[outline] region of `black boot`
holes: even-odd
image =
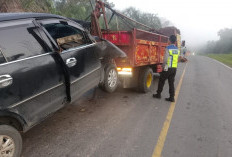
[[[170,98],[165,98],[166,101],[175,102],[175,101],[174,97],[168,97]]]
[[[156,98],[160,99],[161,98],[161,94],[160,94],[156,93],[158,94],[153,94],[153,97]]]

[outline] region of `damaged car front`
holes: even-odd
[[[19,132],[25,132],[67,104],[73,102],[79,98],[85,93],[91,89],[99,85],[107,92],[114,92],[118,84],[118,75],[114,59],[120,57],[126,57],[125,53],[109,42],[101,39],[97,41],[80,25],[74,21],[57,15],[38,13],[13,13],[0,15],[0,73],[0,136],[5,137],[3,141],[8,139],[12,140],[14,151],[9,152],[15,156],[19,156],[22,148],[22,139]]]

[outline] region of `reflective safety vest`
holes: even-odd
[[[177,49],[168,49],[169,54],[167,62],[168,67],[171,68],[177,68],[178,64],[178,60],[180,53],[181,52]]]

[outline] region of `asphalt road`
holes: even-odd
[[[167,81],[162,94],[162,99],[159,100],[152,98],[152,93],[143,94],[139,93],[132,89],[118,89],[116,93],[110,94],[105,93],[97,88],[97,95],[94,100],[90,100],[93,92],[90,92],[80,100],[62,109],[52,116],[23,135],[23,157],[117,157],[151,157],[155,148],[171,104],[163,99],[168,96],[168,87]],[[179,65],[175,84],[177,85],[183,72],[184,67],[187,66],[180,91],[171,122],[162,151],[162,157],[232,157],[232,70],[206,57],[194,56],[189,59],[188,64],[183,63]],[[157,87],[157,77],[153,85],[153,93]]]

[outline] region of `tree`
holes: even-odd
[[[74,18],[80,20],[85,20],[90,14],[92,10],[91,6],[89,2],[89,0],[60,0],[62,1],[58,1],[55,3],[56,7],[57,14],[71,18]]]
[[[1,0],[0,5],[0,12],[40,12],[55,13],[54,1],[52,0]]]
[[[174,26],[174,24],[170,21],[165,18],[161,17],[158,19],[160,19],[162,28],[167,27]]]
[[[159,17],[155,14],[145,12],[141,12],[141,11],[133,7],[130,7],[126,9],[123,12],[123,14],[139,22],[148,26],[149,26],[154,29],[158,29],[161,28],[161,23]]]
[[[52,13],[56,13],[55,9],[54,2],[53,0],[21,0],[22,6],[23,7],[25,12],[37,12]]]
[[[218,54],[223,53],[232,53],[232,28],[230,29],[231,28],[227,28],[219,30],[218,35],[220,37],[219,40],[215,41],[208,41],[207,43],[206,50],[203,51],[206,53],[214,53]]]
[[[0,12],[22,12],[23,10],[21,3],[21,0],[1,0],[0,3]]]
[[[0,11],[3,12],[41,12],[52,13],[75,19],[81,20],[85,20],[91,15],[92,9],[91,5],[90,4],[90,0],[1,0],[0,4]],[[131,18],[154,29],[158,29],[161,28],[161,23],[159,17],[155,14],[150,13],[142,12],[139,10],[132,7],[128,7],[130,8],[125,9],[122,13]],[[114,16],[109,25],[110,29],[113,30],[131,30],[131,28],[140,28],[144,29],[144,27],[134,24],[136,23],[126,21],[119,17]],[[108,9],[106,9],[106,14],[108,21],[113,13]],[[104,22],[102,18],[99,20],[101,28],[104,28]],[[110,5],[113,9],[114,5],[113,3],[109,3],[108,0],[102,0],[109,5]],[[93,7],[95,1],[91,0],[93,3]]]

